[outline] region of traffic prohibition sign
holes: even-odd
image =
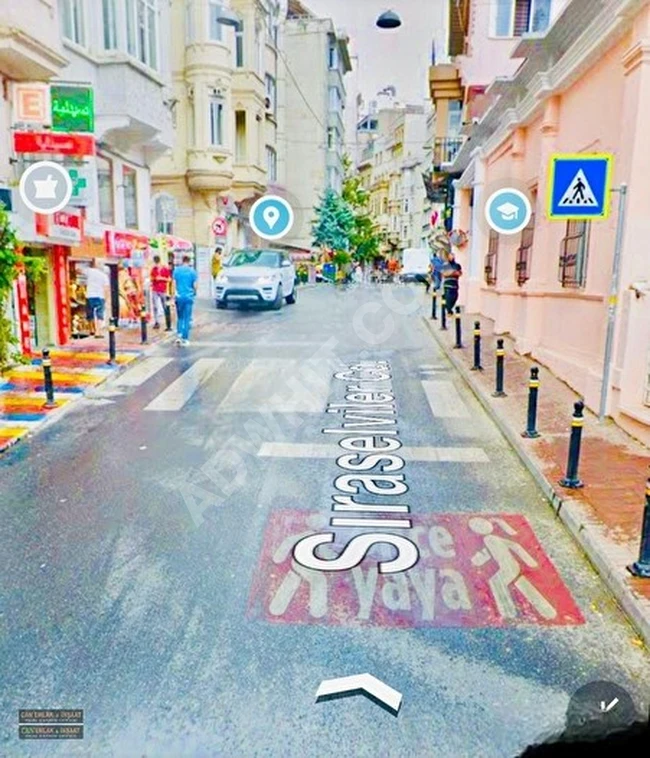
[[[223,217],[216,217],[212,223],[212,230],[215,236],[225,236],[227,233],[227,227],[228,229],[227,220]]]

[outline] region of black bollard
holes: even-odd
[[[433,290],[432,301],[432,313],[431,317],[433,320],[437,320],[437,299],[438,295],[436,290]]]
[[[505,397],[507,396],[504,390],[504,362],[505,358],[504,339],[497,339],[496,358],[496,386],[494,394],[493,392],[493,397]]]
[[[640,546],[639,559],[633,564],[628,566],[627,569],[633,576],[643,578],[650,578],[650,478],[646,480],[645,503],[643,514],[642,530]]]
[[[539,432],[536,429],[537,407],[539,388],[540,384],[539,377],[539,367],[532,367],[529,383],[528,413],[527,416],[527,429],[522,433],[522,437],[529,438],[536,438],[540,436]]]
[[[455,335],[456,341],[454,347],[455,349],[459,349],[463,347],[462,342],[462,336],[461,331],[462,327],[461,314],[461,309],[457,306],[455,310]]]
[[[474,325],[474,364],[471,370],[476,371],[481,371],[484,369],[481,365],[481,343],[480,322],[475,320]]]
[[[108,365],[116,365],[116,337],[117,319],[111,318],[109,321],[109,327],[108,331],[109,341],[109,356]]]
[[[559,482],[561,486],[571,489],[583,488],[584,484],[578,477],[578,472],[580,451],[582,430],[584,423],[583,410],[584,412],[584,403],[580,401],[574,404],[574,413],[571,425],[571,433],[566,476]]]
[[[443,289],[441,297],[441,330],[447,330],[447,310],[445,294]]]
[[[170,332],[172,331],[171,308],[171,300],[168,296],[165,301],[164,315],[165,315],[166,328],[165,331]]]
[[[44,379],[44,388],[46,396],[46,402],[43,407],[47,409],[51,409],[56,407],[56,403],[54,399],[54,390],[51,365],[51,361],[49,349],[46,348],[42,350],[42,364]]]
[[[147,330],[147,316],[146,307],[143,305],[141,309],[141,344],[146,344],[148,339]]]

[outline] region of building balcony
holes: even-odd
[[[94,89],[96,101],[96,135],[99,142],[107,142],[122,152],[127,152],[134,148],[144,147],[152,159],[163,153],[173,145],[173,136],[171,110],[165,103],[164,84],[153,72],[149,72],[132,60],[103,61],[97,68],[97,83]]]
[[[463,87],[459,69],[454,65],[448,64],[432,65],[429,70],[429,82],[430,96],[434,103],[439,100],[444,99],[463,100]]]
[[[246,199],[253,198],[266,192],[268,187],[267,174],[261,167],[249,164],[234,164],[233,169],[233,174],[232,193],[236,202],[240,202]]]
[[[264,81],[254,72],[249,69],[237,68],[232,71],[232,88],[233,100],[242,99],[249,101],[253,98],[256,103],[263,104],[266,98],[265,85]]]
[[[441,171],[450,167],[453,163],[460,149],[464,143],[465,137],[444,137],[442,138],[436,138],[434,142],[433,159],[433,165],[434,171]]]
[[[59,27],[55,4],[41,0],[22,0],[14,2],[4,2],[0,16],[0,69],[6,77],[20,81],[37,81],[48,80],[59,75],[68,62],[60,42]]]
[[[187,151],[187,179],[190,190],[200,192],[208,191],[221,192],[230,190],[234,176],[231,153],[218,148],[204,150],[194,149]]]

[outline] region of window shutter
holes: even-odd
[[[529,30],[529,22],[532,0],[516,0],[515,7],[515,12],[514,35],[517,37],[528,32]]]

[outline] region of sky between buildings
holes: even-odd
[[[331,17],[337,27],[344,28],[350,37],[352,54],[358,56],[358,73],[359,89],[367,104],[380,90],[391,85],[396,87],[398,101],[405,103],[421,103],[428,95],[428,68],[430,64],[433,39],[441,40],[436,46],[442,46],[444,38],[444,0],[301,0],[304,4],[320,17]],[[380,30],[375,24],[377,17],[390,8],[401,16],[402,26],[396,30]]]

